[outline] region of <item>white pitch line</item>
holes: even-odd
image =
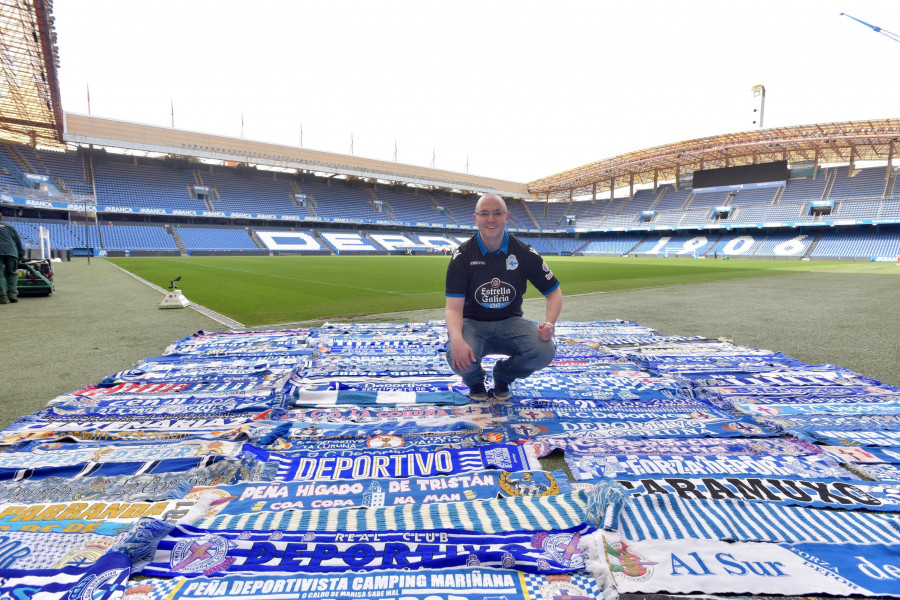
[[[191,301],[188,307],[205,316],[231,329],[246,329],[245,325],[239,322],[201,305],[195,303]],[[164,295],[168,293],[165,289],[149,281],[142,278],[119,266],[107,261],[107,263],[111,265],[142,283]]]

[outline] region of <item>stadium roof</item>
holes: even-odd
[[[786,160],[792,163],[810,161],[818,163],[851,163],[863,160],[891,161],[900,148],[900,119],[873,120],[806,125],[756,130],[715,136],[680,142],[637,151],[596,162],[533,181],[526,185],[532,198],[558,200],[589,196],[595,198],[604,193],[611,197],[615,190],[642,184],[676,181],[681,177],[702,169],[728,167]]]
[[[16,143],[57,147],[62,147],[62,115],[57,77],[58,61],[51,13],[53,0],[0,0],[0,91],[0,138]]]
[[[126,122],[70,113],[65,114],[65,140],[70,143],[96,145],[181,156],[220,160],[226,163],[247,164],[321,172],[440,188],[455,189],[476,193],[493,192],[512,197],[527,197],[526,186],[522,183],[366,158],[215,135]]]

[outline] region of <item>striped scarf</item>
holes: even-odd
[[[380,531],[452,529],[490,533],[513,531],[558,530],[584,524],[589,492],[583,490],[546,497],[511,497],[483,501],[425,505],[419,504],[355,510],[331,509],[250,513],[241,515],[211,517],[199,521],[194,525],[201,529],[308,531]]]
[[[630,498],[620,516],[620,531],[627,540],[664,540],[697,539],[757,542],[819,542],[839,544],[900,544],[900,520],[893,514],[864,511],[838,511],[806,507],[785,506],[731,499],[712,501],[680,499],[667,494],[646,497]],[[606,522],[605,527],[610,529],[612,522]]]

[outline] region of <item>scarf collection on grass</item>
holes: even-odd
[[[50,402],[45,410],[21,418],[0,432],[0,578],[1,597],[85,600],[239,599],[582,600],[694,594],[900,597],[900,390],[835,365],[807,365],[780,353],[697,337],[665,336],[636,323],[610,320],[558,323],[556,359],[549,367],[515,383],[507,401],[473,402],[446,363],[444,323],[332,324],[306,329],[195,334],[172,344],[163,354]]]

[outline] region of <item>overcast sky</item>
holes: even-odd
[[[488,176],[524,182],[642,148],[753,128],[751,88],[760,83],[766,88],[765,127],[900,117],[900,44],[842,15],[842,11],[894,33],[900,32],[898,0],[609,1],[451,0],[270,0],[54,0],[63,110],[88,114],[87,87],[93,116],[170,127],[173,107],[175,128],[235,137],[249,139],[294,146],[307,148],[350,154],[372,158],[393,161],[396,142],[398,162],[454,170]]]

